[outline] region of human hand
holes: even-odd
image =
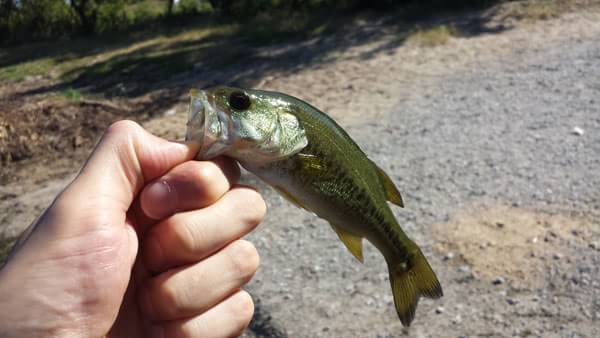
[[[252,243],[238,239],[251,231],[261,220],[265,212],[265,203],[253,189],[235,185],[239,177],[239,168],[230,160],[223,158],[212,161],[190,161],[198,150],[195,146],[169,142],[149,134],[132,121],[116,122],[109,128],[79,174],[23,236],[0,273],[0,337],[228,337],[241,334],[251,319],[254,307],[250,295],[239,289],[250,280],[258,266],[258,255]]]

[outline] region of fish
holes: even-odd
[[[407,327],[413,321],[420,296],[436,299],[443,296],[442,288],[436,275],[418,245],[409,238],[401,228],[394,215],[388,202],[403,208],[404,204],[400,193],[390,177],[367,156],[350,136],[328,115],[306,102],[284,93],[219,86],[191,91],[186,136],[186,141],[201,144],[197,159],[207,160],[222,155],[233,158],[243,167],[260,178],[292,203],[328,221],[339,238],[355,258],[363,262],[363,239],[367,240],[379,250],[387,263],[396,312],[402,324]]]

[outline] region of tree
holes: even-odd
[[[13,0],[0,0],[0,17],[8,17],[16,8],[16,6]]]
[[[71,7],[72,7],[79,17],[82,27],[85,32],[90,34],[94,32],[95,25],[98,13],[98,7],[95,0],[70,0]]]
[[[167,0],[167,16],[171,16],[173,11],[174,4],[174,0]]]
[[[225,16],[231,16],[233,13],[233,7],[236,1],[237,0],[209,0],[209,2],[214,10],[220,13]]]

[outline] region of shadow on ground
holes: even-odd
[[[416,20],[414,12],[406,10],[390,14],[362,14],[351,19],[324,14],[315,19],[295,18],[289,20],[303,27],[302,33],[295,32],[293,27],[274,28],[277,24],[273,19],[242,24],[230,24],[198,38],[158,40],[138,48],[116,52],[99,61],[79,65],[63,73],[60,81],[47,86],[26,90],[17,95],[24,96],[62,91],[72,88],[107,98],[136,98],[158,90],[166,90],[151,107],[142,106],[131,113],[147,112],[149,108],[162,111],[171,105],[192,86],[206,86],[214,84],[253,86],[266,75],[273,72],[293,73],[299,70],[324,64],[333,60],[332,53],[339,52],[375,41],[385,36],[386,42],[356,57],[366,60],[380,53],[390,52],[406,42],[407,37],[416,30],[426,30],[441,26],[451,26],[463,36],[498,33],[509,28],[501,24],[489,24],[494,16],[493,1],[486,8],[470,13],[435,15],[419,14]],[[86,48],[84,42],[64,43],[65,50],[40,48],[36,57],[54,57],[58,62],[117,50],[140,41],[141,37],[132,37],[94,49]],[[6,66],[17,61],[6,56],[0,56],[0,66]],[[167,38],[183,33],[185,29],[173,29],[163,34]],[[205,22],[188,27],[194,29],[210,26]]]

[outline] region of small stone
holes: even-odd
[[[449,252],[445,254],[443,258],[444,261],[450,260],[455,257],[453,252]]]
[[[493,317],[494,320],[498,323],[503,323],[504,321],[504,320],[503,316],[499,314],[495,314]]]
[[[171,116],[176,114],[176,110],[174,106],[173,108],[169,109],[162,114],[165,116]]]
[[[600,248],[600,243],[598,242],[592,242],[588,244],[589,248],[596,250],[599,250]]]
[[[471,268],[467,265],[463,265],[458,268],[458,270],[459,272],[464,273],[469,273],[471,272]]]
[[[510,298],[509,298],[506,300],[509,305],[514,305],[518,303],[518,301],[514,299]]]
[[[435,311],[436,314],[442,314],[444,312],[445,308],[440,306],[436,308]]]
[[[76,135],[73,139],[73,145],[74,147],[78,147],[82,145],[84,141],[83,137],[80,135]]]
[[[458,324],[461,323],[462,319],[460,315],[456,315],[452,320],[453,325],[454,324]]]
[[[499,276],[495,278],[492,282],[493,285],[500,285],[504,283],[505,283],[505,278],[501,277],[503,276]]]
[[[496,222],[496,226],[499,228],[504,228],[505,224],[502,222]]]
[[[562,259],[563,255],[562,257],[562,254],[558,253],[554,253],[553,256],[553,257],[555,260],[559,260]]]
[[[572,131],[572,135],[573,134],[577,136],[581,136],[584,135],[584,131],[581,127],[575,126]]]

